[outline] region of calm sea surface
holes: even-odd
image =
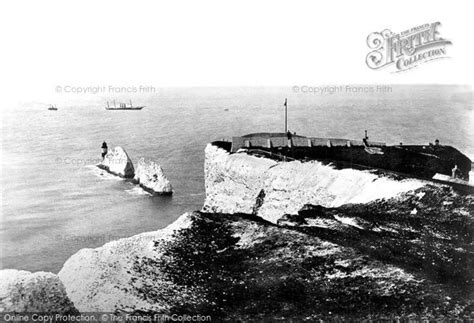
[[[58,272],[67,258],[82,248],[99,246],[111,240],[165,227],[184,212],[200,209],[204,199],[204,179],[203,175],[204,149],[208,142],[227,136],[266,131],[282,131],[284,127],[284,98],[289,97],[289,129],[303,135],[361,139],[366,128],[371,139],[388,143],[425,144],[439,138],[442,144],[453,145],[470,157],[474,158],[474,114],[471,89],[451,86],[393,86],[392,91],[384,94],[339,91],[331,95],[296,93],[290,88],[253,88],[159,89],[154,94],[134,95],[134,103],[147,105],[142,111],[105,111],[104,106],[106,98],[95,96],[76,96],[58,106],[59,111],[47,111],[48,102],[25,103],[14,109],[8,109],[2,113],[2,165],[0,183],[2,191],[0,230],[0,267]],[[106,140],[110,147],[121,145],[135,162],[141,157],[151,158],[161,164],[176,193],[171,197],[150,196],[131,184],[102,172],[93,165],[99,161],[101,143]]]

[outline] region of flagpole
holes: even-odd
[[[285,105],[284,103],[285,107],[285,132],[286,134],[288,130],[287,125],[287,98],[285,98]]]

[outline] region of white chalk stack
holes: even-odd
[[[104,169],[113,174],[119,176],[127,178],[133,178],[134,174],[134,168],[133,164],[128,155],[124,149],[120,147],[116,147],[107,153],[104,159],[97,167]]]
[[[170,181],[165,176],[163,170],[159,164],[153,161],[142,158],[139,159],[137,167],[135,168],[130,158],[124,149],[120,147],[116,147],[107,153],[103,161],[96,166],[107,171],[110,173],[124,178],[131,179],[147,191],[154,194],[167,195],[171,195],[173,191]]]
[[[172,194],[173,190],[170,181],[166,178],[160,165],[152,161],[145,160],[144,158],[140,158],[135,173],[134,180],[141,186],[148,191],[159,194],[167,195]]]

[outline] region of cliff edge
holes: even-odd
[[[217,320],[319,320],[401,319],[473,318],[473,268],[474,196],[460,195],[448,187],[415,180],[400,180],[383,174],[356,170],[339,170],[317,162],[281,162],[240,153],[231,154],[211,144],[206,148],[205,171],[206,199],[202,210],[182,215],[176,222],[164,229],[110,242],[97,249],[83,249],[68,259],[58,275],[64,285],[68,297],[80,312],[99,311],[134,314],[193,314],[208,315]]]
[[[244,152],[231,154],[215,145],[208,144],[205,150],[205,176],[206,198],[202,210],[208,212],[235,213],[252,213],[275,224],[284,214],[295,214],[306,204],[320,205],[327,207],[335,207],[349,203],[365,203],[379,199],[395,197],[401,193],[420,188],[427,184],[421,180],[409,179],[400,181],[392,178],[365,171],[350,169],[337,170],[332,167],[316,161],[304,162],[297,161],[287,162],[278,162],[270,159],[257,157],[249,155]]]

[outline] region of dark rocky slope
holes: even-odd
[[[193,213],[191,226],[176,231],[171,239],[155,243],[162,256],[158,258],[136,258],[133,268],[135,280],[130,282],[129,292],[152,301],[168,303],[168,313],[198,313],[220,319],[244,320],[261,319],[271,320],[286,319],[314,320],[319,318],[344,319],[403,317],[468,317],[474,310],[472,303],[473,297],[472,272],[473,196],[459,196],[448,190],[432,187],[421,191],[409,192],[398,198],[357,205],[346,205],[336,208],[327,208],[307,205],[295,216],[291,216],[279,227],[250,215]],[[147,286],[143,281],[168,281],[160,290],[153,284]],[[124,309],[128,312],[145,313],[146,309]]]

